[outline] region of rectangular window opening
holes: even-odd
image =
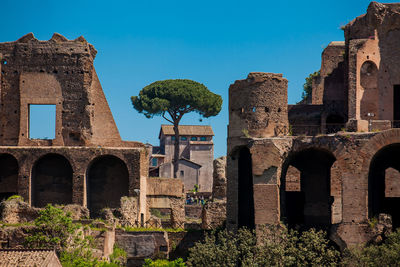
[[[56,111],[56,105],[37,105],[29,104],[29,139],[46,139],[50,140],[55,139]]]

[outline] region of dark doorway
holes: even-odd
[[[393,228],[397,228],[400,227],[400,197],[386,197],[385,192],[385,173],[386,169],[391,168],[395,169],[399,172],[400,168],[400,143],[396,143],[384,147],[376,153],[371,161],[368,178],[369,184],[368,182],[369,218],[378,217],[380,213],[390,214],[392,216]]]
[[[395,121],[394,125],[397,125],[396,129],[400,127],[400,85],[394,85],[393,88],[393,120]]]
[[[314,227],[327,230],[331,224],[331,209],[332,199],[330,195],[330,170],[332,165],[336,159],[330,152],[324,150],[311,148],[299,152],[293,155],[289,159],[289,164],[297,168],[300,172],[300,192],[284,192],[285,196],[283,198],[285,203],[282,203],[285,209],[282,213],[289,227],[294,227],[298,226],[306,228]]]
[[[285,213],[287,222],[289,227],[293,228],[297,225],[301,225],[304,224],[304,213],[305,197],[305,193],[303,192],[294,192],[290,191],[292,192],[286,192],[285,197],[286,195],[285,200],[288,205],[286,205],[286,209]]]
[[[89,168],[87,177],[88,183],[87,194],[88,192],[88,207],[90,211],[91,217],[96,217],[100,216],[100,213],[103,208],[116,208],[120,207],[120,200],[122,196],[128,196],[129,190],[129,175],[128,170],[124,162],[120,159],[114,156],[103,156],[94,160]]]
[[[47,154],[38,160],[35,164],[32,171],[32,202],[34,207],[43,207],[50,203],[51,204],[72,204],[72,184],[73,170],[68,160],[63,156],[56,154]]]
[[[240,149],[239,153],[238,164],[238,227],[245,227],[249,229],[255,229],[254,206],[253,180],[252,169],[252,161],[250,152],[248,148],[246,147]]]
[[[326,134],[329,134],[338,132],[345,127],[345,122],[343,116],[342,116],[335,114],[331,114],[327,117],[326,122]]]
[[[16,195],[18,191],[18,163],[16,159],[12,155],[8,154],[0,154],[0,201],[4,200],[13,195]]]

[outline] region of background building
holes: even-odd
[[[212,192],[212,179],[214,152],[213,138],[214,134],[211,126],[193,125],[179,125],[180,141],[180,146],[179,163],[178,178],[182,179],[186,191],[192,190],[195,184],[199,185],[199,191],[204,192]],[[173,175],[173,163],[175,135],[173,129],[173,125],[162,125],[159,134],[160,146],[156,147],[149,147],[150,155],[150,168],[149,170],[150,176],[171,178]]]

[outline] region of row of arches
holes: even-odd
[[[106,207],[115,208],[120,205],[120,197],[128,195],[129,185],[129,173],[125,163],[117,157],[110,155],[96,157],[88,166],[86,174],[86,183],[87,205],[91,212],[91,217],[97,217],[102,209]],[[33,166],[31,173],[31,205],[37,207],[45,207],[48,203],[55,204],[69,204],[73,203],[73,169],[69,161],[63,156],[59,154],[46,154],[37,160]],[[14,194],[18,194],[18,182],[19,168],[17,159],[9,154],[0,154],[0,199],[4,199]]]
[[[318,148],[307,148],[289,156],[282,167],[280,194],[281,219],[290,227],[308,228],[313,227],[328,230],[332,223],[332,206],[334,199],[331,192],[331,169],[336,159],[332,152]],[[400,143],[394,143],[381,148],[371,159],[368,172],[368,217],[377,217],[380,213],[391,214],[393,228],[400,227],[400,174]],[[247,147],[241,147],[238,154],[238,227],[254,228],[255,224],[252,164],[251,153]],[[397,170],[399,180],[394,181],[398,188],[398,194],[394,196],[386,193],[389,185],[385,174],[389,167]],[[298,187],[294,190],[286,189],[286,176],[291,166],[299,171]]]

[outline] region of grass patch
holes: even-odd
[[[128,232],[186,232],[188,231],[182,228],[175,228],[177,229],[171,228],[156,228],[152,227],[150,228],[140,227],[136,227],[122,226],[117,228],[124,230]]]
[[[8,197],[6,201],[9,201],[15,199],[21,199],[19,200],[24,201],[23,197],[19,195],[13,195],[9,197]]]

